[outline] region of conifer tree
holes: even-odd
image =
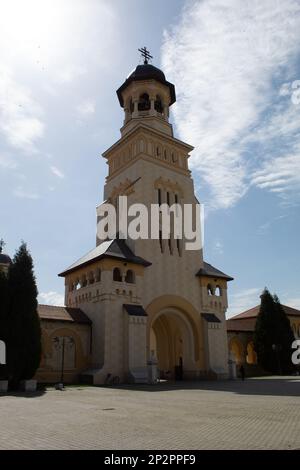
[[[37,311],[37,297],[38,293],[33,268],[33,261],[25,243],[22,243],[15,256],[9,270],[9,288],[8,331],[7,354],[7,362],[12,384],[16,386],[20,380],[31,379],[39,366],[41,354],[41,331],[39,317]]]
[[[2,271],[0,271],[0,300],[1,298],[0,305],[0,340],[7,344],[8,320],[8,278],[6,274]],[[0,364],[0,379],[8,379],[8,373],[7,366],[3,364]]]
[[[291,355],[292,353],[291,347],[293,339],[293,335],[289,321],[281,305],[277,296],[272,296],[266,287],[261,296],[261,304],[255,327],[254,338],[254,345],[257,356],[258,364],[265,370],[274,374],[289,373],[292,369]]]

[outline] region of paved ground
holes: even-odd
[[[63,392],[47,389],[46,393],[34,395],[10,394],[0,397],[0,449],[186,449],[300,449],[300,377],[280,378],[266,378],[249,379],[244,382],[205,382],[133,387],[120,386],[116,388],[74,386],[68,388]]]

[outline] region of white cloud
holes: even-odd
[[[14,196],[19,198],[26,199],[31,199],[36,200],[34,199],[39,199],[39,195],[36,193],[23,188],[24,187],[18,186],[20,187],[15,188],[13,192]]]
[[[95,113],[96,105],[94,101],[90,99],[87,99],[85,100],[77,106],[76,110],[78,114],[81,119],[85,119],[89,117]]]
[[[48,292],[40,293],[39,296],[39,302],[42,303],[50,305],[63,306],[64,304],[64,295],[58,293],[54,291],[50,291]]]
[[[300,310],[300,297],[287,297],[282,303],[287,306],[295,308]]]
[[[0,154],[0,167],[4,168],[5,169],[13,169],[17,168],[17,164],[13,159],[12,157],[4,154]]]
[[[73,80],[81,77],[87,73],[87,70],[81,65],[69,65],[67,66],[65,65],[59,69],[55,71],[54,76],[54,81],[61,84],[68,84],[73,81]]]
[[[64,177],[64,173],[59,169],[55,166],[50,166],[50,169],[53,174],[57,177],[61,179],[65,178]]]
[[[240,290],[237,294],[229,295],[229,306],[227,314],[227,318],[231,317],[255,306],[260,304],[260,295],[264,289],[261,288],[249,288]]]
[[[254,163],[260,165],[259,161],[255,160],[254,142],[264,142],[266,132],[272,141],[275,136],[275,129],[282,129],[282,137],[289,137],[299,126],[299,119],[293,119],[297,112],[290,103],[283,103],[287,110],[282,117],[282,107],[274,108],[274,81],[284,69],[287,74],[292,72],[293,64],[299,51],[300,5],[296,0],[277,1],[271,0],[246,2],[242,0],[194,0],[186,3],[179,24],[166,32],[162,49],[162,63],[168,79],[176,83],[178,105],[174,105],[174,119],[180,137],[196,147],[191,159],[191,164],[194,169],[199,171],[201,178],[210,186],[212,203],[216,207],[231,207],[245,194],[249,186],[248,175],[252,172]],[[287,86],[281,89],[281,98],[287,95]],[[272,159],[269,152],[264,158]],[[284,153],[278,157],[287,158]]]
[[[0,132],[7,140],[10,145],[18,149],[34,151],[35,147],[36,141],[42,137],[44,132],[44,124],[41,118],[42,111],[40,107],[32,97],[30,91],[18,83],[13,76],[12,72],[6,67],[0,67]]]
[[[270,192],[287,194],[289,191],[300,190],[300,150],[299,153],[294,155],[290,155],[273,158],[273,159],[264,163],[262,168],[254,173],[252,183],[263,189],[268,189]]]

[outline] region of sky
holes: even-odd
[[[41,303],[63,305],[64,281],[56,275],[96,245],[96,206],[101,202],[107,166],[101,154],[119,138],[123,115],[115,91],[141,60],[137,49],[146,45],[154,57],[153,64],[163,69],[168,80],[175,84],[177,101],[172,107],[171,116],[175,135],[195,147],[190,159],[197,196],[205,208],[204,259],[235,278],[228,286],[229,302],[228,317],[260,303],[259,295],[265,286],[278,295],[282,303],[300,308],[300,252],[299,248],[300,216],[300,0],[150,0],[0,0],[0,235],[6,242],[5,251],[12,256],[22,240],[26,241],[33,257]]]

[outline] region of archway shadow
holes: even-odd
[[[106,386],[104,387],[122,390],[131,390],[145,392],[158,392],[182,390],[193,390],[219,392],[217,391],[232,393],[240,395],[284,396],[295,396],[300,397],[300,376],[294,376],[278,377],[272,376],[273,377],[246,378],[244,382],[240,379],[232,380],[208,381],[203,380],[195,381],[170,381],[151,385],[147,384],[125,384],[114,386]]]

